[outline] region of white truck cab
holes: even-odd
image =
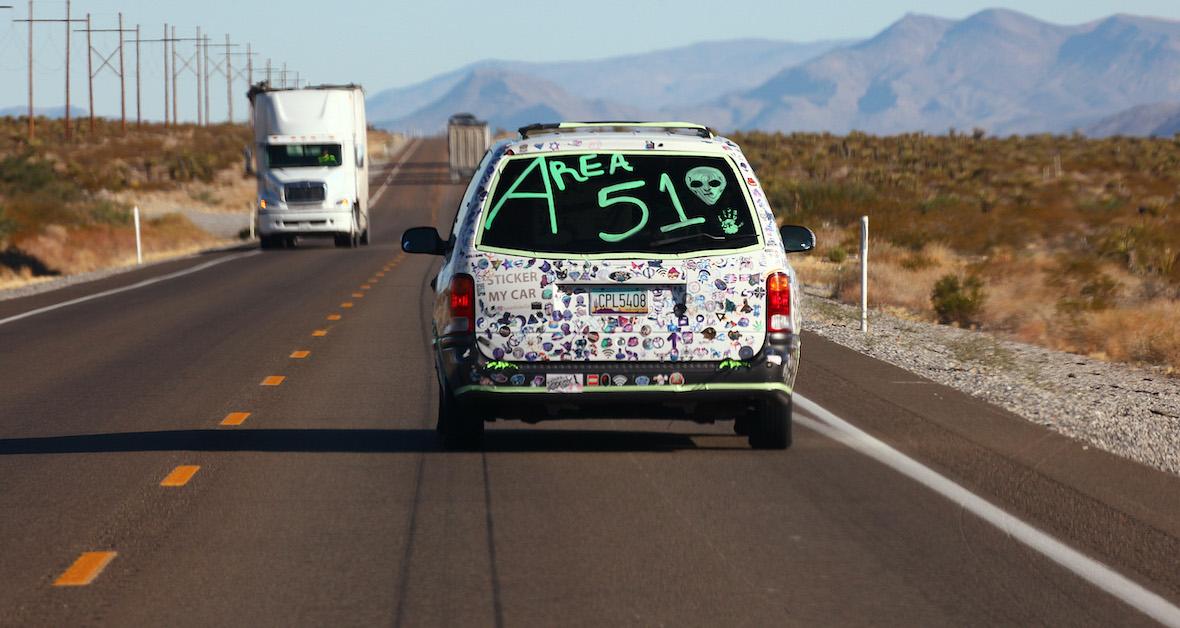
[[[293,246],[300,237],[316,236],[333,237],[338,248],[369,244],[368,165],[364,93],[359,85],[325,85],[294,89],[278,89],[261,82],[249,91],[254,139],[253,152],[257,182],[256,229],[263,249]]]

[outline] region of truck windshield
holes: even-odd
[[[267,152],[269,167],[274,168],[309,167],[335,167],[341,165],[342,147],[338,144],[279,144],[281,145],[267,145]]]
[[[481,217],[479,246],[535,253],[600,254],[630,253],[671,254],[742,248],[760,243],[755,220],[743,189],[743,182],[727,159],[719,156],[646,153],[586,153],[510,157],[503,166]]]

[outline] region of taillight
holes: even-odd
[[[473,329],[473,323],[475,316],[475,294],[473,277],[466,274],[456,274],[451,281],[449,289],[449,307],[452,320],[450,328],[456,331],[469,331]]]
[[[792,331],[791,327],[790,280],[786,273],[776,272],[768,276],[766,284],[767,298],[767,310],[768,332],[788,332]]]

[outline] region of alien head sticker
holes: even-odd
[[[705,166],[698,166],[688,171],[685,178],[686,184],[692,192],[708,205],[712,206],[719,200],[726,186],[726,180],[721,171],[716,168]]]

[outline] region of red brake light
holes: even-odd
[[[767,298],[767,326],[769,332],[791,332],[791,298],[789,277],[786,273],[776,272],[768,276],[766,284]]]
[[[456,274],[451,281],[449,291],[449,300],[450,314],[455,323],[460,323],[460,327],[465,327],[465,330],[472,330],[475,316],[474,293],[474,282],[472,276],[465,274]],[[465,319],[462,323],[456,319]]]

